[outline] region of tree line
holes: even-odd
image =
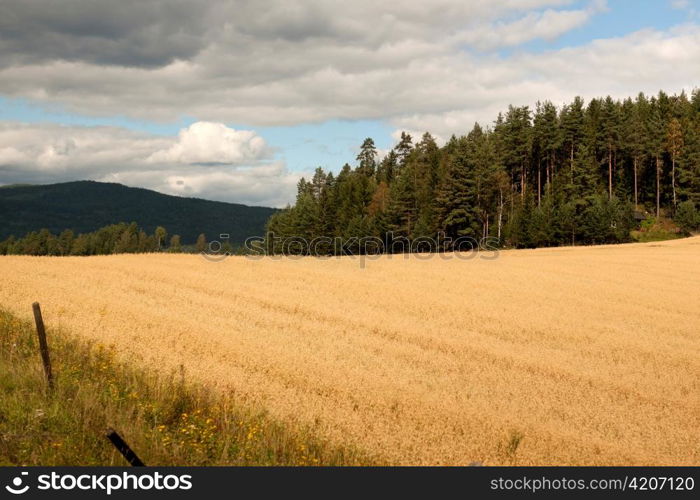
[[[205,234],[200,234],[193,248],[185,247],[181,244],[181,238],[178,234],[169,235],[166,229],[159,225],[152,234],[148,234],[134,222],[109,225],[92,232],[75,235],[72,230],[67,229],[56,235],[45,229],[31,232],[21,238],[10,237],[0,243],[0,255],[10,255],[17,254],[41,256],[65,256],[69,255],[80,256],[128,253],[147,253],[164,251],[173,252],[180,252],[188,250],[205,251],[207,244]]]
[[[321,237],[361,238],[371,236],[386,241],[389,234],[414,240],[421,237],[434,238],[440,233],[453,240],[462,236],[477,238],[494,237],[506,247],[524,247],[625,242],[641,218],[674,218],[684,233],[698,229],[699,221],[696,207],[700,204],[700,88],[690,94],[645,96],[614,101],[610,96],[585,102],[580,96],[559,108],[549,101],[538,102],[533,111],[527,106],[511,106],[487,129],[477,123],[466,136],[453,136],[441,148],[427,132],[415,144],[411,135],[403,132],[397,145],[380,160],[373,139],[367,138],[362,145],[354,167],[346,163],[337,175],[318,167],[310,180],[300,179],[295,204],[271,216],[266,230],[281,239],[294,237],[309,241]],[[272,247],[268,249],[282,253],[285,249]]]

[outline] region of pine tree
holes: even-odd
[[[439,228],[448,237],[454,239],[464,236],[479,237],[479,229],[478,216],[474,206],[476,181],[473,162],[470,160],[467,139],[460,141],[458,149],[451,159],[446,175],[438,189],[436,203],[436,212]]]
[[[700,206],[700,111],[692,119],[688,120],[688,124],[684,136],[684,141],[683,154],[679,160],[678,171],[678,193],[681,198],[692,201],[698,206]]]
[[[612,200],[613,194],[614,165],[618,148],[620,132],[620,120],[618,104],[614,102],[610,96],[607,96],[602,106],[601,115],[601,123],[600,127],[607,158],[608,180],[608,198]]]
[[[542,165],[544,162],[545,168],[545,177],[544,184],[551,193],[552,185],[556,171],[556,155],[561,145],[562,135],[559,125],[556,107],[549,100],[544,103],[537,103],[533,125],[533,150],[537,156],[535,160],[537,167],[537,193],[538,207],[541,203],[541,199],[543,191],[542,186]]]
[[[502,170],[501,166],[498,162],[495,147],[495,140],[476,123],[467,137],[467,149],[470,160],[474,166],[474,177],[475,181],[474,192],[475,199],[473,201],[475,211],[481,225],[481,237],[485,239],[489,234],[490,220],[491,216],[497,214],[499,210],[499,197],[500,193],[498,172]]]
[[[414,230],[414,237],[427,236],[433,236],[435,224],[434,219],[434,206],[435,192],[438,181],[438,173],[440,165],[440,152],[435,140],[429,133],[425,133],[410,156],[408,169],[412,175],[411,179],[414,185],[415,201],[415,209],[417,216],[416,224]]]
[[[358,170],[360,173],[368,177],[372,177],[375,175],[377,151],[374,141],[370,138],[366,138],[361,146],[360,151],[356,158],[359,163]]]
[[[626,99],[622,107],[622,128],[623,142],[627,156],[631,159],[631,167],[632,171],[631,180],[631,188],[633,195],[634,206],[636,210],[639,204],[639,178],[640,170],[644,164],[644,158],[646,154],[647,132],[645,123],[648,108],[648,104],[643,94],[639,94],[635,103],[630,99]]]
[[[319,224],[319,220],[318,205],[310,190],[304,190],[298,194],[295,206],[292,209],[293,218],[292,231],[292,236],[304,239],[307,243],[317,236],[316,229]]]
[[[528,172],[530,164],[532,141],[530,112],[527,106],[523,107],[517,107],[509,106],[503,125],[503,136],[505,156],[504,159],[507,171],[510,173],[514,191],[517,185],[520,191],[521,199],[524,203],[528,180]]]
[[[387,185],[393,182],[395,173],[397,171],[398,161],[398,154],[392,149],[382,160],[378,165],[376,179],[378,184],[383,182],[387,184]]]
[[[573,177],[574,164],[575,156],[575,152],[583,136],[583,128],[584,118],[583,109],[584,103],[582,98],[577,96],[571,104],[564,106],[560,115],[560,119],[563,133],[563,140],[568,152],[571,177]]]
[[[402,130],[399,143],[394,147],[397,158],[399,171],[405,167],[408,157],[411,152],[413,148],[411,135],[403,131]]]
[[[409,168],[401,169],[399,174],[390,187],[389,205],[387,213],[387,220],[389,225],[389,229],[397,236],[412,238],[417,218],[417,208],[415,188],[413,181],[413,175]]]
[[[665,147],[665,135],[661,132],[665,130],[661,103],[653,97],[650,101],[650,112],[647,121],[647,127],[648,131],[647,136],[648,141],[647,144],[649,155],[653,158],[655,174],[656,212],[656,217],[659,218],[661,211],[661,179],[663,171],[663,164],[662,157]]]
[[[676,164],[679,156],[681,155],[683,146],[683,134],[680,121],[674,117],[669,123],[668,128],[666,149],[671,156],[672,164],[671,176],[672,182],[672,195],[674,209],[677,205],[676,182]]]

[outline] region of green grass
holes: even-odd
[[[667,231],[662,229],[654,230],[642,232],[643,231],[631,231],[631,236],[634,241],[642,243],[661,241],[676,239],[683,237],[684,235]]]
[[[663,217],[659,219],[650,217],[642,222],[640,230],[633,230],[630,234],[633,239],[638,242],[651,242],[668,240],[681,238],[685,235],[678,230],[677,226],[669,219]]]
[[[147,465],[371,465],[374,461],[353,449],[333,446],[316,437],[311,429],[282,424],[264,413],[237,404],[233,397],[210,392],[205,387],[189,383],[181,373],[162,376],[116,361],[113,352],[107,348],[82,342],[63,332],[48,330],[49,343],[56,382],[54,390],[49,392],[44,378],[34,326],[0,309],[0,459],[0,465],[127,465],[105,436],[108,427],[115,428]]]

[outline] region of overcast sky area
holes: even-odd
[[[389,150],[403,129],[417,136],[428,130],[440,141],[466,133],[476,121],[488,126],[509,105],[532,105],[547,98],[559,106],[579,94],[585,98],[609,95],[618,98],[663,90],[672,94],[700,86],[700,0],[535,0],[269,1],[113,0],[0,0],[0,184],[57,182],[91,179],[154,189],[164,193],[257,205],[282,206],[293,201],[298,179],[320,166],[336,171],[346,162],[353,163],[362,139],[372,136],[380,149]]]

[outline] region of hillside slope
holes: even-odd
[[[205,233],[210,240],[222,233],[230,233],[230,243],[241,243],[246,237],[263,234],[265,223],[275,209],[264,207],[257,207],[166,195],[145,189],[127,187],[120,184],[85,181],[79,181],[48,185],[14,185],[0,188],[0,241],[11,235],[22,236],[28,232],[45,228],[55,233],[71,228],[76,233],[93,231],[106,225],[121,222],[136,222],[149,233],[157,226],[164,226],[170,234],[180,234],[184,243],[193,243],[200,233]]]

